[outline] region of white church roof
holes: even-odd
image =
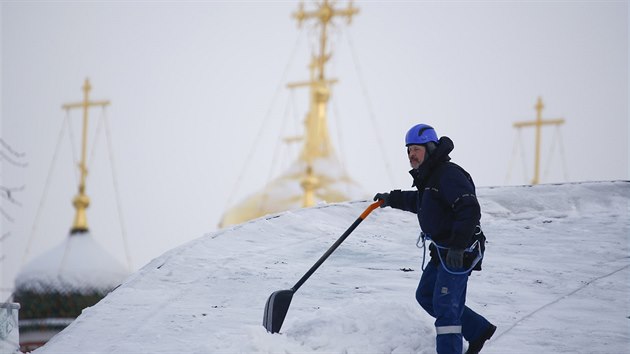
[[[129,274],[128,270],[116,259],[97,243],[95,239],[88,233],[79,233],[71,235],[58,245],[42,255],[34,259],[23,268],[16,278],[16,290],[44,293],[53,291],[66,292],[109,291],[119,285]]]

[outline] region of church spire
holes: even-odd
[[[84,94],[83,101],[75,103],[63,104],[62,109],[69,110],[75,108],[82,108],[83,112],[82,142],[81,157],[81,161],[79,162],[80,178],[78,193],[73,200],[73,204],[76,210],[75,218],[70,234],[83,233],[88,231],[88,227],[86,214],[86,210],[89,206],[90,200],[85,191],[86,187],[87,167],[86,163],[87,143],[88,119],[89,108],[95,106],[99,106],[103,107],[109,105],[110,101],[89,101],[89,94],[92,88],[87,77],[82,88]]]
[[[303,2],[293,16],[301,26],[304,21],[314,19],[320,30],[319,45],[318,52],[314,55],[310,65],[311,77],[309,81],[289,84],[290,88],[305,86],[310,88],[310,106],[306,117],[304,143],[300,158],[306,163],[306,167],[301,184],[304,191],[303,206],[308,207],[314,205],[313,191],[318,187],[318,181],[313,172],[313,161],[318,158],[329,158],[333,152],[327,125],[327,109],[330,96],[330,86],[335,83],[336,79],[328,80],[325,74],[326,65],[332,55],[328,50],[328,27],[335,17],[345,17],[349,23],[359,10],[353,6],[351,1],[346,9],[337,9],[328,0],[324,0],[314,11],[305,11]]]
[[[227,210],[222,217],[218,227],[223,227],[239,223],[269,214],[304,207],[310,207],[321,201],[329,203],[339,202],[362,198],[366,196],[358,184],[349,177],[335,154],[329,135],[327,123],[327,108],[331,93],[330,86],[338,81],[326,76],[326,65],[331,57],[328,32],[333,20],[339,17],[345,18],[349,23],[358,10],[350,2],[345,9],[336,9],[333,1],[320,0],[313,11],[306,11],[303,3],[292,15],[300,25],[311,20],[319,31],[317,46],[309,63],[310,75],[308,80],[287,84],[288,88],[307,87],[310,94],[309,107],[306,115],[303,137],[289,139],[293,141],[300,139],[303,145],[299,155],[288,171],[268,183],[261,191],[249,196],[237,205]]]

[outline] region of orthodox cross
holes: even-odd
[[[300,3],[298,11],[293,14],[293,17],[297,19],[299,26],[306,20],[314,18],[319,21],[319,25],[321,28],[319,55],[317,56],[315,65],[318,72],[318,79],[323,80],[324,78],[324,67],[326,62],[330,59],[330,55],[326,53],[328,36],[327,33],[328,26],[334,17],[346,17],[348,24],[350,24],[353,16],[359,12],[359,9],[352,6],[352,1],[350,1],[347,8],[340,10],[334,8],[332,3],[327,0],[324,0],[322,4],[314,11],[304,11],[304,4]]]
[[[562,118],[550,119],[542,119],[542,112],[544,105],[541,97],[538,97],[537,103],[535,107],[537,112],[537,116],[535,121],[529,121],[517,122],[513,124],[515,128],[519,129],[525,127],[531,126],[535,126],[535,165],[534,176],[532,182],[534,185],[540,183],[539,176],[540,153],[541,135],[541,129],[543,125],[562,125],[566,121]]]
[[[335,17],[345,17],[349,23],[359,10],[352,6],[351,0],[346,9],[336,9],[329,0],[324,0],[314,11],[304,11],[304,4],[300,3],[298,10],[293,15],[300,27],[305,20],[316,19],[316,26],[320,26],[319,47],[319,52],[314,54],[309,67],[311,71],[311,77],[309,81],[289,84],[289,88],[305,86],[310,88],[310,107],[306,117],[305,128],[305,140],[300,158],[306,163],[305,175],[302,179],[301,185],[304,190],[303,207],[314,206],[314,193],[320,182],[313,170],[312,166],[314,159],[331,156],[332,150],[327,125],[327,106],[330,96],[330,86],[336,82],[325,77],[325,66],[332,54],[328,52],[328,27]]]
[[[74,222],[70,234],[83,233],[88,231],[87,219],[86,214],[86,210],[90,203],[90,198],[85,194],[86,177],[88,173],[86,163],[87,142],[88,120],[89,107],[99,106],[104,107],[110,104],[109,100],[94,101],[90,101],[89,96],[91,85],[87,77],[82,88],[84,94],[83,101],[75,103],[63,104],[62,108],[68,111],[74,108],[83,108],[83,114],[82,141],[81,160],[79,163],[79,168],[81,175],[78,193],[73,200],[73,204],[76,210]]]

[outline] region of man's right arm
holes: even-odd
[[[417,213],[417,205],[418,191],[408,191],[394,190],[387,193],[379,193],[375,195],[374,200],[383,200],[384,202],[381,207],[389,206],[393,208],[411,212]]]

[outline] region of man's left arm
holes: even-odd
[[[469,245],[480,219],[481,214],[480,207],[475,192],[475,188],[473,184],[463,172],[457,168],[451,168],[442,175],[440,188],[444,197],[445,201],[449,206],[454,216],[449,245],[453,248],[465,249]]]

